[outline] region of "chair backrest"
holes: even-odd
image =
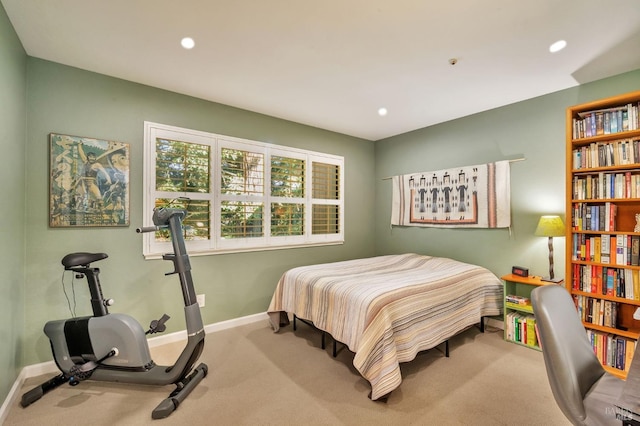
[[[565,288],[555,285],[546,285],[534,289],[531,294],[531,299],[538,331],[538,336],[542,349],[549,382],[556,402],[565,415],[575,423],[579,423],[586,418],[586,413],[583,400],[587,392],[592,386],[605,372],[594,353],[571,297]]]

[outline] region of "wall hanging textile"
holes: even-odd
[[[392,212],[391,225],[455,228],[460,227],[485,228],[505,228],[510,226],[510,171],[509,160],[498,162],[433,171],[393,176]]]

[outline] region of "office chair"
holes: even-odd
[[[616,402],[620,399],[624,381],[606,372],[596,357],[571,297],[564,287],[553,285],[546,285],[534,289],[531,293],[531,300],[536,321],[539,342],[541,346],[549,382],[555,399],[563,414],[575,425],[620,425],[621,421],[616,419]]]

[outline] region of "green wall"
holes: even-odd
[[[104,294],[117,302],[110,312],[128,312],[144,325],[166,313],[171,316],[167,332],[184,330],[184,323],[181,292],[176,276],[165,277],[164,273],[171,270],[171,265],[161,260],[143,260],[141,236],[133,230],[142,224],[143,121],[149,121],[345,156],[345,245],[329,246],[195,257],[191,259],[197,292],[206,294],[206,305],[202,310],[204,323],[209,324],[266,311],[279,277],[287,269],[298,265],[374,255],[373,206],[374,146],[372,142],[350,137],[89,72],[29,57],[27,74],[28,86],[27,104],[28,110],[27,151],[29,170],[27,178],[26,251],[29,262],[26,271],[26,321],[24,333],[24,363],[29,364],[51,360],[49,344],[41,329],[46,320],[70,317],[67,302],[62,291],[60,259],[71,251],[105,251],[110,257],[100,264]],[[127,228],[55,229],[48,228],[48,136],[51,132],[126,142],[131,145],[131,226]],[[84,282],[75,282],[79,316],[91,313]],[[67,275],[67,290],[72,283]]]
[[[0,268],[2,275],[0,282],[0,366],[0,400],[4,400],[22,367],[22,337],[24,329],[24,305],[25,227],[25,170],[26,88],[26,76],[27,56],[5,13],[4,9],[0,4],[0,150],[3,164],[0,168],[0,182],[2,182],[2,200],[5,205],[0,232]]]
[[[565,199],[565,110],[569,106],[605,97],[640,89],[640,70],[480,113],[376,142],[376,253],[384,254],[412,251],[440,256],[452,257],[486,266],[499,276],[510,272],[513,265],[529,267],[531,275],[548,275],[548,252],[547,239],[533,236],[540,214],[560,214],[564,219]],[[390,227],[392,181],[383,178],[395,175],[465,166],[516,158],[526,159],[511,163],[511,199],[512,229],[477,230],[471,229],[446,229],[403,227]],[[554,270],[556,276],[564,277],[564,262],[565,238],[554,238]]]
[[[163,276],[171,267],[161,261],[145,261],[141,255],[142,243],[134,228],[142,223],[142,141],[144,120],[345,156],[346,241],[344,245],[198,257],[192,259],[194,278],[198,292],[207,294],[207,304],[203,311],[204,322],[208,324],[265,311],[279,276],[288,268],[304,264],[411,251],[458,258],[487,266],[498,275],[508,272],[513,264],[529,266],[534,274],[543,275],[548,271],[546,239],[532,236],[539,214],[564,212],[564,111],[567,106],[640,88],[640,70],[379,141],[375,143],[338,134],[28,57],[25,53],[3,10],[0,6],[0,136],[5,163],[0,170],[8,220],[0,229],[0,262],[5,278],[0,281],[0,339],[0,371],[7,372],[0,380],[0,398],[5,399],[22,366],[51,360],[49,345],[41,329],[46,320],[69,317],[67,302],[62,291],[60,258],[69,251],[105,251],[111,256],[101,264],[105,294],[117,300],[112,312],[128,312],[144,324],[166,312],[171,316],[168,332],[184,329],[180,291],[174,277]],[[511,166],[512,202],[512,230],[457,230],[389,227],[391,181],[382,179],[391,175],[525,157]],[[48,135],[50,131],[131,143],[131,227],[111,229],[48,229]],[[85,284],[77,281],[78,315],[89,314]],[[563,276],[564,238],[556,238],[556,273]]]

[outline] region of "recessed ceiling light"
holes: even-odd
[[[568,43],[564,40],[559,40],[554,43],[549,47],[549,51],[552,53],[555,53],[565,48],[567,44]]]
[[[193,39],[189,37],[186,37],[181,40],[181,44],[183,48],[188,49],[192,49],[195,45],[195,43]]]
[[[382,107],[378,109],[378,114],[381,116],[386,116],[388,112],[386,108]]]

